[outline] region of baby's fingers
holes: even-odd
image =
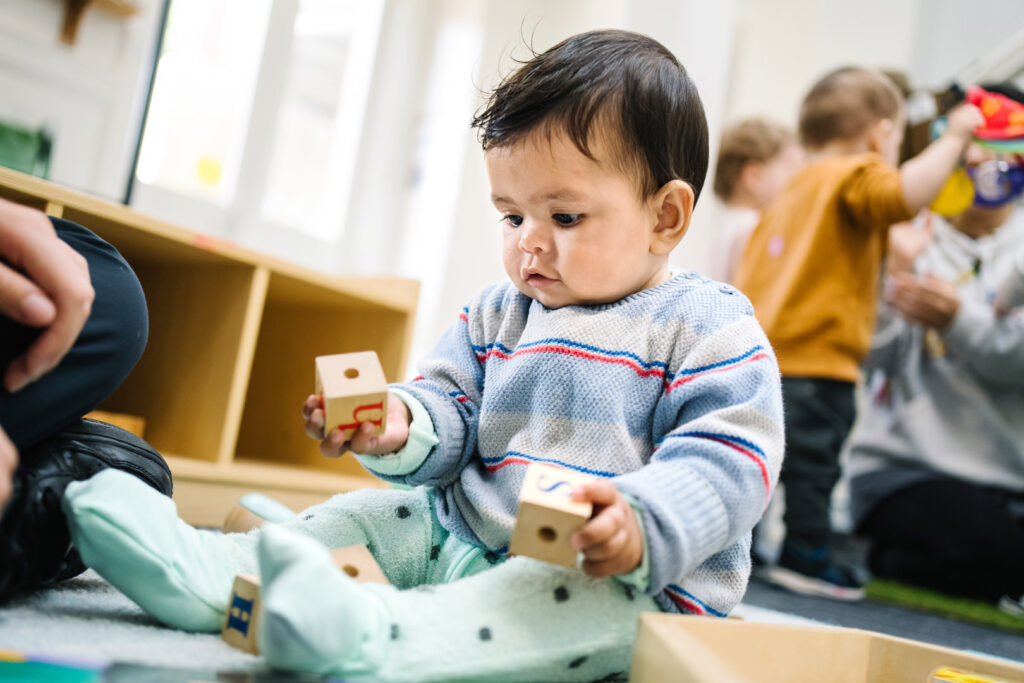
[[[338,458],[344,453],[349,450],[349,445],[343,432],[339,429],[334,429],[320,442],[320,451],[325,457],[332,458]]]
[[[318,396],[314,394],[310,394],[305,400],[302,407],[303,418],[308,420],[315,409],[320,408],[320,400]]]

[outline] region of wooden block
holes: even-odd
[[[336,565],[344,572],[358,582],[372,582],[388,584],[389,583],[373,556],[365,545],[354,545],[334,549],[331,554]]]
[[[629,679],[633,683],[659,683],[666,680],[701,683],[820,683],[918,682],[965,681],[941,672],[950,668],[976,676],[972,683],[990,680],[999,682],[1024,681],[1024,664],[965,652],[859,629],[762,623],[648,612],[640,616]]]
[[[572,471],[534,463],[527,468],[520,496],[520,503],[515,526],[509,548],[511,554],[523,555],[568,567],[576,566],[577,550],[571,546],[571,535],[589,519],[592,513],[592,504],[569,500],[573,489],[596,479],[590,476]]]
[[[316,395],[320,397],[325,416],[325,435],[336,428],[342,428],[347,440],[361,423],[370,422],[376,426],[375,434],[383,434],[386,424],[387,382],[376,353],[369,351],[316,357]]]
[[[259,655],[258,634],[259,628],[258,617],[260,610],[260,579],[254,575],[239,574],[235,578],[222,631],[222,639],[233,647]]]
[[[240,498],[239,502],[229,512],[221,528],[224,533],[245,533],[253,529],[263,526],[267,521],[282,522],[295,516],[295,511],[283,504],[258,492],[249,492]]]
[[[141,438],[144,438],[145,424],[145,418],[131,414],[119,413],[97,410],[95,410],[85,415],[86,418],[96,420],[122,428]]]
[[[238,574],[235,578],[222,631],[222,639],[233,647],[255,654],[260,654],[258,640],[260,604],[260,579],[254,575]],[[389,583],[367,547],[363,545],[351,545],[332,550],[332,558],[337,567],[358,582]]]
[[[262,526],[266,521],[240,504],[236,504],[229,512],[222,526],[223,533],[245,533],[251,530]]]

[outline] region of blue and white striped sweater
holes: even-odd
[[[527,463],[537,461],[609,478],[641,507],[649,562],[649,591],[664,610],[726,615],[741,599],[748,579],[750,531],[762,514],[778,477],[784,445],[779,371],[773,353],[748,301],[736,290],[694,273],[681,273],[665,283],[610,304],[549,309],[518,292],[510,282],[487,288],[474,299],[420,367],[421,377],[400,386],[426,408],[440,442],[414,473],[386,479],[437,486],[437,513],[442,524],[459,537],[500,552],[506,550],[517,510],[517,497]]]

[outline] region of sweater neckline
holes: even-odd
[[[681,285],[683,281],[701,277],[697,272],[673,269],[670,273],[670,278],[661,284],[640,290],[615,301],[599,304],[586,305],[582,304],[576,304],[564,306],[554,309],[549,308],[536,299],[530,299],[545,311],[550,312],[565,310],[576,310],[598,312],[610,310],[657,295]]]

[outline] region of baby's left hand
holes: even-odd
[[[572,538],[573,545],[584,554],[583,571],[596,578],[629,573],[639,566],[644,552],[642,537],[632,506],[617,488],[609,480],[599,480],[579,488],[573,492],[572,499],[581,502],[591,502],[596,512]]]

